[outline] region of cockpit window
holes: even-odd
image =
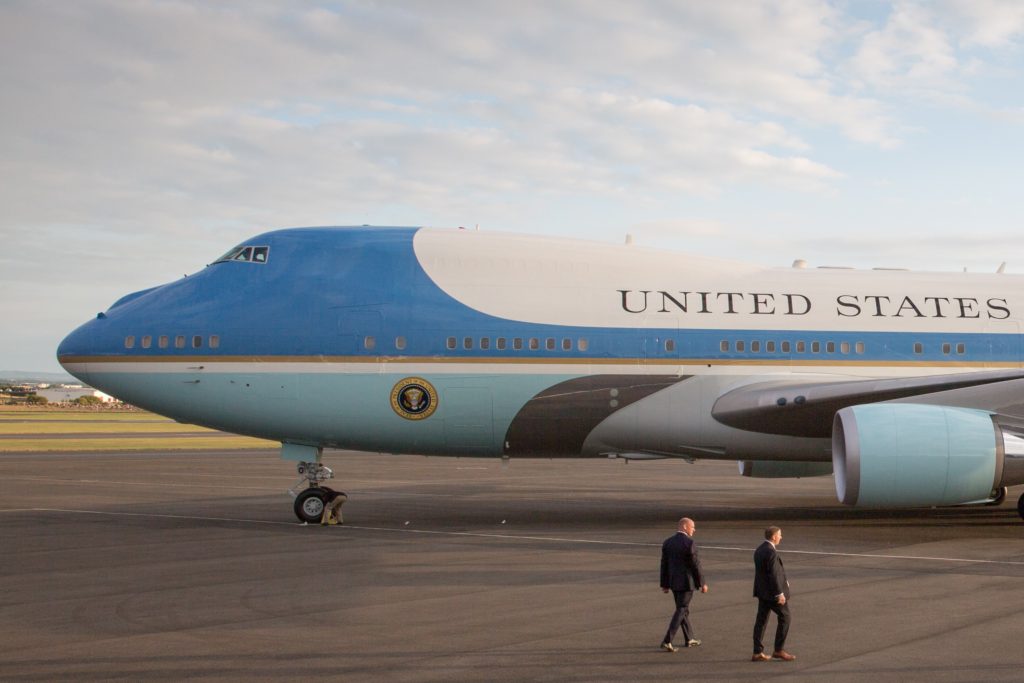
[[[216,263],[231,261],[239,262],[266,263],[269,257],[269,247],[265,246],[247,246],[234,247],[215,262]]]

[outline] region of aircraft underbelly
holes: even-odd
[[[623,374],[575,375],[539,374],[491,375],[385,372],[356,373],[335,371],[301,372],[264,368],[259,371],[232,372],[209,365],[175,371],[95,372],[94,385],[128,402],[182,421],[237,433],[281,441],[376,452],[474,456],[555,457],[598,457],[616,453],[646,453],[670,456],[743,459],[828,460],[828,440],[766,435],[726,427],[709,416],[715,399],[730,388],[752,379],[733,375],[675,375]],[[434,408],[420,415],[404,411],[395,398],[397,389],[410,382],[421,386]]]

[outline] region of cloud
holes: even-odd
[[[918,92],[946,91],[963,87],[955,80],[960,64],[949,36],[937,23],[928,7],[907,3],[900,3],[893,7],[884,25],[864,35],[856,54],[851,60],[849,67],[854,76],[871,88],[885,90],[909,89]]]
[[[19,224],[67,223],[83,216],[100,216],[113,229],[134,230],[140,217],[181,224],[200,214],[207,222],[262,215],[259,206],[273,204],[275,216],[294,215],[316,198],[317,214],[359,213],[363,207],[401,195],[408,203],[461,206],[465,193],[679,191],[703,195],[755,176],[794,187],[815,189],[835,176],[791,127],[791,118],[838,126],[857,140],[885,142],[887,124],[875,102],[832,93],[818,50],[833,36],[834,11],[821,3],[795,2],[737,7],[708,4],[627,6],[616,3],[497,4],[469,13],[461,3],[375,5],[359,2],[334,9],[314,6],[98,2],[49,5],[13,3],[0,11],[11,30],[1,49],[11,105],[0,112],[6,171],[27,175],[33,190],[0,190],[10,221]]]
[[[962,34],[961,42],[966,46],[980,46],[992,48],[1006,47],[1020,40],[1024,33],[1024,5],[1014,0],[946,0],[948,8],[955,18],[958,32]]]

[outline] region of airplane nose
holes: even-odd
[[[69,334],[62,340],[57,349],[57,360],[66,371],[83,382],[89,384],[88,360],[89,356],[95,353],[95,319],[80,326]]]

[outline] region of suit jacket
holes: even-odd
[[[788,601],[790,595],[789,586],[782,561],[773,545],[766,539],[755,551],[754,556],[755,574],[753,594],[757,598],[774,602],[780,594],[785,595]]]
[[[680,591],[693,591],[699,589],[704,583],[700,561],[693,540],[686,533],[678,532],[671,537],[665,540],[662,547],[660,584],[662,588]]]

